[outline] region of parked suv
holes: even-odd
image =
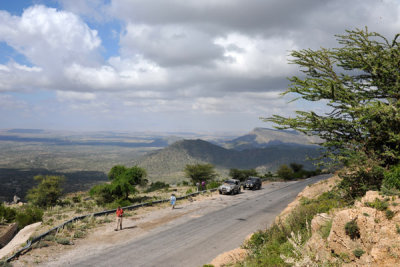
[[[218,189],[220,194],[236,194],[240,193],[241,190],[240,181],[235,179],[231,179],[224,181],[224,182]]]
[[[262,183],[260,178],[258,177],[249,177],[245,182],[243,185],[243,189],[253,189],[251,190],[261,189]]]

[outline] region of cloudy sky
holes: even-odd
[[[149,131],[183,131],[202,132],[233,131],[246,132],[255,127],[269,127],[258,118],[276,114],[290,115],[294,110],[308,108],[321,111],[324,106],[299,103],[288,104],[289,99],[278,96],[288,85],[287,77],[299,74],[297,66],[287,64],[289,51],[306,48],[336,47],[335,34],[343,34],[345,30],[365,27],[391,38],[400,31],[400,0],[178,0],[20,0],[15,1],[0,1],[0,128],[31,128],[87,130]]]

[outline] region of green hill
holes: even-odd
[[[185,177],[183,171],[186,164],[205,163],[210,163],[216,166],[217,172],[223,177],[227,176],[229,169],[233,168],[246,169],[255,168],[261,172],[274,171],[281,165],[296,162],[304,165],[305,169],[314,169],[313,163],[306,160],[307,156],[314,157],[319,154],[317,146],[295,145],[291,144],[271,145],[265,148],[256,148],[240,150],[228,149],[213,144],[203,140],[185,140],[179,141],[163,149],[147,154],[134,162],[147,170],[151,181],[177,182]]]

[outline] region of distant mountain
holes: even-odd
[[[223,176],[226,176],[230,168],[249,169],[253,168],[264,171],[275,171],[280,165],[295,162],[303,165],[307,169],[314,169],[313,164],[305,159],[309,156],[316,157],[319,153],[318,147],[294,144],[271,145],[265,148],[257,148],[240,150],[228,149],[222,147],[203,140],[198,139],[196,140],[185,140],[179,141],[165,148],[148,154],[135,161],[135,163],[144,168],[148,171],[149,177],[152,181],[160,180],[158,181],[176,182],[184,177],[184,169],[186,164],[205,163],[210,163],[216,166],[216,170]]]
[[[321,139],[315,136],[308,136],[304,134],[294,131],[282,130],[278,130],[263,128],[255,128],[252,132],[221,144],[224,148],[240,150],[255,148],[265,148],[282,144],[293,145],[312,145],[321,142]]]

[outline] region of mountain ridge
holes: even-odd
[[[319,156],[318,147],[298,144],[287,144],[273,145],[262,148],[255,148],[239,150],[225,148],[200,139],[192,140],[185,139],[177,142],[167,147],[160,150],[154,151],[138,159],[135,163],[147,170],[151,180],[177,181],[184,178],[184,169],[187,164],[210,163],[216,167],[216,170],[220,176],[226,176],[231,168],[246,169],[257,169],[260,171],[276,171],[280,165],[295,162],[303,165],[307,169],[314,169],[313,164],[305,159],[309,156],[314,157]]]

